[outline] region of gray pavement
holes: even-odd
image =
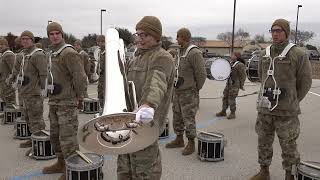
[[[203,162],[199,160],[196,153],[189,156],[181,156],[182,149],[165,149],[164,145],[174,138],[172,127],[172,115],[171,110],[169,115],[170,125],[170,137],[159,141],[162,155],[162,163],[163,167],[162,180],[245,180],[257,172],[259,168],[257,161],[257,137],[254,128],[257,113],[256,108],[257,91],[259,88],[259,84],[248,82],[245,85],[245,91],[240,91],[240,97],[237,98],[237,117],[234,121],[215,117],[215,113],[221,110],[221,97],[225,82],[207,80],[205,86],[201,92],[200,109],[197,116],[197,126],[199,130],[208,131],[214,131],[223,133],[227,140],[227,145],[224,151],[225,160],[220,162]],[[43,175],[41,172],[42,167],[51,164],[57,160],[35,160],[24,156],[26,149],[17,148],[21,141],[13,139],[14,130],[12,125],[0,125],[0,180],[56,180],[61,174]],[[302,160],[316,161],[320,163],[320,143],[319,139],[320,135],[319,131],[320,125],[320,80],[314,80],[312,88],[306,97],[301,103],[302,114],[300,115],[301,133],[298,142]],[[271,180],[282,180],[284,175],[281,165],[281,151],[277,137],[274,144],[274,155],[271,167]],[[105,160],[103,168],[105,180],[116,180],[116,156],[105,155]],[[79,114],[79,120],[81,124],[93,118],[93,115]],[[89,90],[89,95],[96,98],[96,85],[90,85]],[[45,102],[45,112],[44,117],[46,120],[47,128],[49,128],[48,113],[48,107]]]

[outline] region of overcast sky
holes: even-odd
[[[124,27],[134,32],[135,25],[144,15],[153,15],[159,17],[163,26],[163,35],[175,37],[175,32],[181,27],[188,27],[194,36],[202,36],[208,39],[214,39],[218,33],[232,30],[233,5],[234,0],[196,0],[192,1],[184,0],[80,0],[57,0],[53,1],[45,0],[0,0],[0,35],[5,35],[8,31],[18,35],[25,30],[30,30],[37,36],[46,36],[46,27],[49,19],[61,23],[65,32],[74,34],[77,38],[81,38],[89,33],[100,33],[100,9],[105,9],[108,11],[103,13],[103,29],[105,30],[110,26]],[[241,28],[250,32],[251,36],[258,34],[267,33],[273,20],[277,18],[285,18],[291,22],[291,28],[295,28],[297,5],[301,4],[299,19],[299,29],[311,31],[315,32],[317,35],[313,41],[320,41],[320,0],[237,0],[236,21],[236,29]]]

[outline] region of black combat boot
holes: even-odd
[[[267,166],[261,166],[260,172],[249,179],[250,180],[270,180],[269,167]]]
[[[184,147],[184,142],[183,135],[177,135],[176,139],[172,141],[165,145],[167,146],[164,147],[169,148],[177,148]]]

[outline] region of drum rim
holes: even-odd
[[[45,134],[41,131],[37,131],[37,132],[32,133],[31,138],[32,142],[34,140],[43,140],[48,141],[49,140],[50,142],[50,136],[49,136]],[[39,132],[43,133],[43,136],[36,135],[39,133],[41,133]]]
[[[299,163],[297,167],[297,174],[298,176],[300,172],[301,175],[303,175],[307,177],[315,178],[320,179],[320,170],[316,170],[318,169],[315,170],[319,171],[319,175],[316,175],[319,177],[317,177],[312,174],[311,175],[304,171],[302,171],[301,166],[303,166],[307,168],[314,169],[316,169],[306,165],[302,163]],[[311,163],[318,163],[320,166],[320,162],[310,161],[306,161],[304,162]]]
[[[97,156],[99,159],[99,161],[97,162],[93,162],[92,164],[88,164],[85,166],[82,167],[74,166],[71,165],[77,165],[75,164],[70,162],[70,159],[76,157],[80,158],[81,159],[78,154],[73,154],[66,159],[66,168],[67,170],[76,171],[88,171],[100,168],[101,167],[104,165],[104,156],[96,153],[92,153],[88,152],[89,153],[84,153],[84,155],[88,155],[88,154]],[[86,169],[83,169],[84,168]]]

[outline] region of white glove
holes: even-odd
[[[41,95],[40,93],[41,97],[46,98],[47,96],[47,90],[45,89],[41,89],[41,93],[40,91]]]
[[[140,123],[148,123],[152,121],[154,116],[154,109],[150,107],[142,107],[141,110],[140,108],[136,114],[136,117],[135,122]]]

